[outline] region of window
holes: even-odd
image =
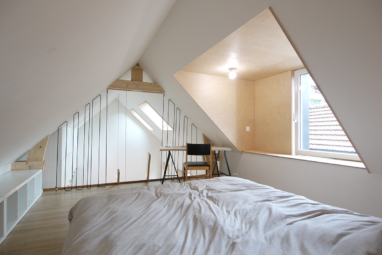
[[[154,130],[139,114],[133,109],[131,109],[130,112],[144,125],[147,129],[151,131]]]
[[[163,119],[148,102],[144,102],[138,106],[153,122],[161,131],[163,126],[163,130],[173,130],[167,122],[163,120]]]
[[[295,71],[294,83],[295,85],[295,111],[294,115],[295,129],[295,150],[296,154],[350,160],[360,160],[355,150],[330,108],[313,80],[305,68]]]

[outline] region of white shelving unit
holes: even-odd
[[[7,236],[42,194],[42,170],[25,170],[21,171],[12,171],[0,176],[0,245]]]

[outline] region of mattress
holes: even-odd
[[[382,254],[382,219],[319,203],[297,195],[279,190],[244,179],[233,177],[217,178],[156,186],[136,187],[104,192],[81,199],[69,212],[70,227],[61,254],[270,254]]]

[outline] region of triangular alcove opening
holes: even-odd
[[[294,130],[292,119],[294,102],[292,95],[293,86],[292,82],[294,71],[305,67],[302,61],[270,9],[268,8],[232,33],[186,66],[173,75],[174,77],[239,151],[253,151],[277,154],[285,154],[290,155],[294,154]],[[236,68],[237,78],[233,80],[228,78],[229,68]]]

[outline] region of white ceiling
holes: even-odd
[[[140,57],[172,7],[176,0],[145,0],[135,1],[131,0],[121,1],[114,0],[104,1],[99,0],[65,1],[38,0],[40,1],[0,1],[0,89],[0,167],[10,163],[33,146],[46,135],[53,132],[61,123],[90,100],[138,62]]]

